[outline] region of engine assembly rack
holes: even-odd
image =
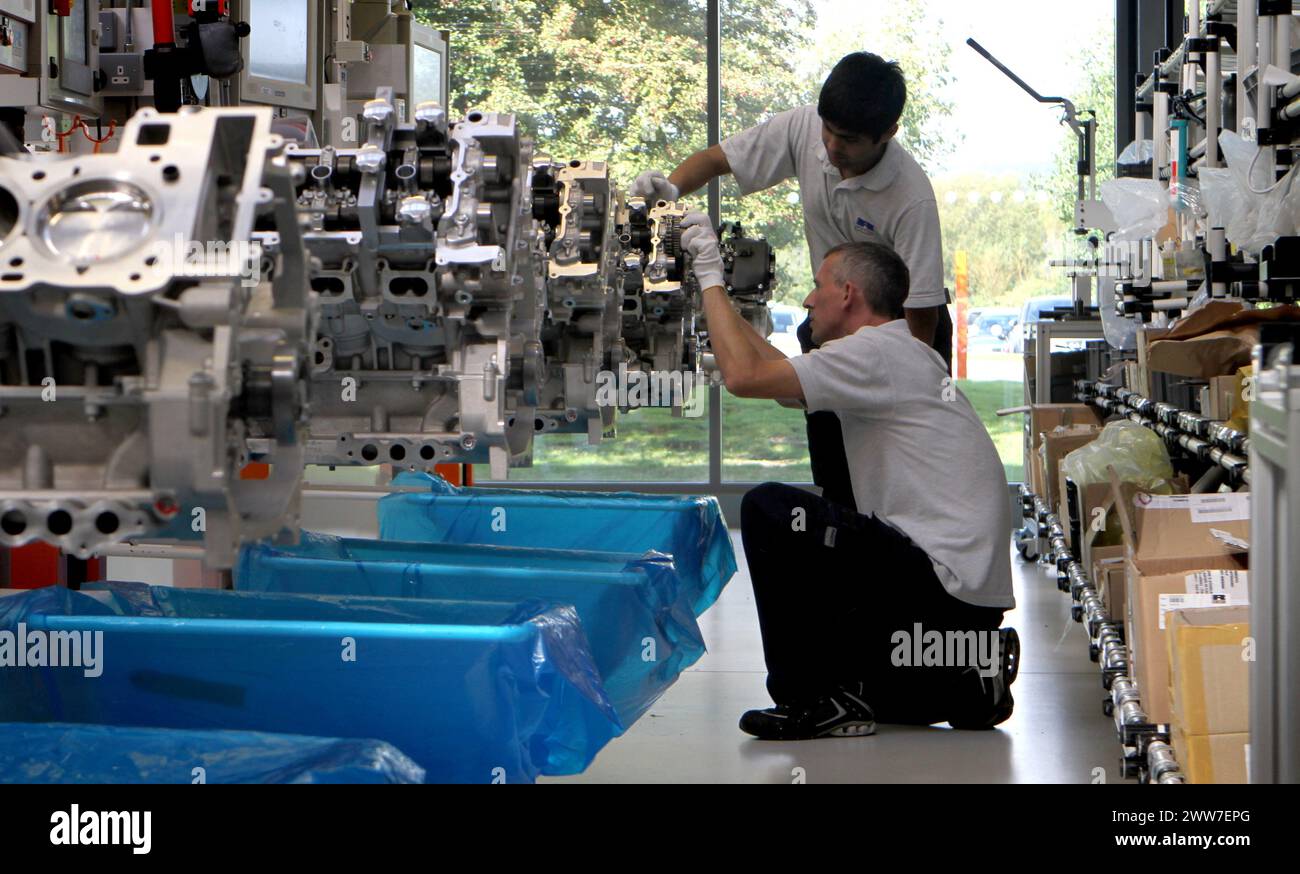
[[[1248,455],[1249,439],[1246,434],[1199,414],[1183,410],[1173,405],[1154,401],[1126,388],[1088,380],[1078,380],[1075,384],[1077,401],[1094,405],[1107,413],[1123,416],[1156,432],[1171,450],[1180,449],[1203,463],[1216,465],[1226,471],[1229,480],[1234,486],[1250,482]]]

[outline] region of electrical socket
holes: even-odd
[[[136,53],[101,53],[99,57],[103,84],[102,93],[106,94],[133,95],[143,92],[145,84],[143,69],[143,55]]]

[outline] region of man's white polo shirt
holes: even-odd
[[[880,162],[865,174],[845,180],[828,161],[821,137],[821,120],[813,104],[777,114],[765,122],[722,141],[721,146],[743,195],[763,190],[790,178],[798,179],[813,270],[817,270],[829,249],[841,243],[862,241],[886,244],[901,256],[910,270],[911,284],[906,306],[914,309],[946,305],[939,216],[931,182],[914,158],[898,142],[891,140]]]

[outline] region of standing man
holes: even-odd
[[[699,189],[715,177],[731,172],[743,195],[764,190],[792,177],[799,180],[805,228],[814,274],[832,247],[845,243],[870,242],[886,245],[900,255],[910,272],[911,285],[905,304],[907,325],[914,336],[935,348],[950,364],[952,327],[946,304],[939,218],[932,184],[914,158],[894,140],[906,98],[906,83],[898,64],[866,52],[856,52],[838,62],[823,85],[818,103],[789,110],[689,157],[669,176],[650,170],[639,175],[629,190],[634,195],[674,201]],[[828,499],[853,509],[854,505],[840,424],[833,412],[808,414],[807,425],[813,479]],[[798,331],[805,353],[815,346],[807,320]]]

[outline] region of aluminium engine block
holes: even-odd
[[[283,140],[272,133],[269,109],[190,109],[175,116],[144,109],[127,124],[117,153],[37,159],[16,153],[0,156],[0,385],[0,546],[45,540],[83,559],[114,542],[174,529],[202,535],[210,566],[231,566],[239,542],[296,530],[303,461],[304,365],[310,328],[303,253],[298,237]],[[252,243],[252,229],[259,211],[275,229],[264,252]],[[240,473],[251,460],[270,463],[270,477],[244,480]]]
[[[119,540],[202,535],[209,566],[230,566],[240,542],[296,532],[303,465],[392,465],[427,469],[444,462],[489,462],[497,476],[530,462],[536,433],[585,433],[592,444],[614,433],[617,412],[654,400],[601,401],[598,374],[646,371],[699,377],[709,360],[700,296],[679,236],[685,205],[624,196],[603,161],[551,162],[534,154],[511,115],[475,111],[452,123],[435,103],[418,106],[413,124],[398,124],[390,93],[383,89],[364,109],[365,141],[358,149],[305,149],[271,134],[269,109],[188,109],[171,116],[144,109],[125,126],[119,152],[86,156],[0,156],[0,341],[0,547],[42,539],[84,558]],[[770,246],[731,227],[721,233],[727,288],[744,315],[764,332],[773,274]],[[679,392],[662,401],[680,411],[697,381],[678,380]],[[245,479],[249,462],[267,462],[270,477]]]
[[[413,125],[397,124],[390,89],[384,89],[363,109],[366,142],[358,149],[290,149],[304,240],[311,258],[311,283],[319,313],[310,382],[311,427],[306,449],[308,464],[392,464],[429,467],[442,462],[490,462],[495,475],[503,476],[512,457],[526,457],[531,441],[541,366],[540,326],[543,304],[541,233],[533,217],[530,187],[531,144],[519,136],[513,116],[475,112],[453,125],[435,104],[420,105]]]

